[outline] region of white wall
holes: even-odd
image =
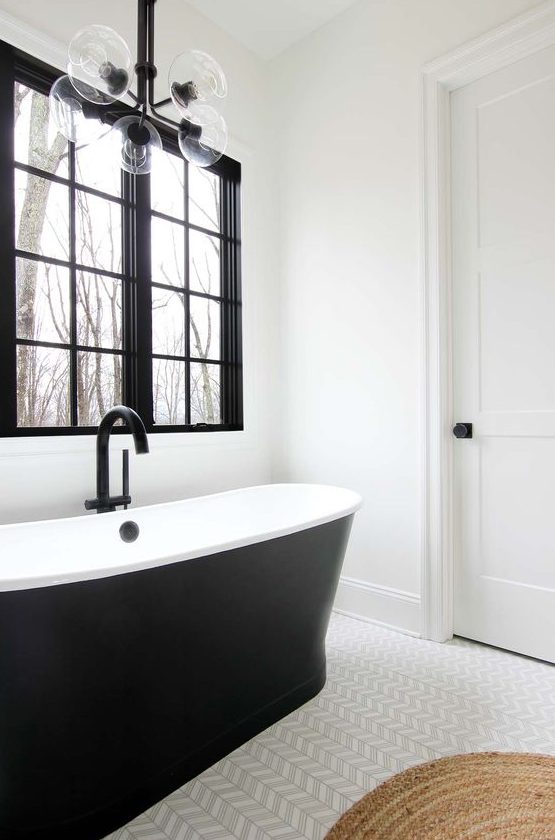
[[[419,276],[420,254],[420,75],[423,64],[536,4],[527,0],[364,0],[274,61],[271,66],[273,99],[282,106],[276,109],[277,162],[281,187],[281,359],[281,436],[274,463],[274,476],[281,479],[329,482],[359,490],[366,504],[357,516],[343,574],[350,579],[342,584],[337,603],[342,609],[418,633],[420,625],[420,530],[421,438],[420,422],[422,321]]]
[[[245,392],[246,434],[169,439],[152,436],[153,454],[131,461],[133,500],[145,503],[274,479],[329,482],[357,489],[364,497],[365,507],[357,516],[337,603],[342,609],[412,631],[419,632],[421,436],[419,427],[421,390],[420,209],[420,74],[423,64],[536,4],[527,0],[364,0],[266,66],[180,0],[157,3],[157,44],[162,84],[171,56],[189,45],[200,45],[217,56],[227,71],[231,90],[226,115],[234,140],[229,151],[244,161]],[[94,491],[94,440],[63,440],[59,450],[49,441],[0,442],[0,522],[81,512],[82,499]],[[81,24],[108,21],[134,45],[135,3],[77,3],[72,0],[0,0],[0,7],[45,33],[66,42]],[[272,188],[280,183],[278,208]],[[278,210],[280,219],[279,239],[274,235]]]
[[[265,69],[261,61],[180,0],[165,0],[156,6],[156,44],[160,98],[166,95],[168,67],[174,55],[193,45],[214,54],[225,68],[230,91],[225,110],[231,137],[229,153],[243,162],[243,250],[245,393],[245,432],[180,436],[151,435],[151,454],[136,459],[131,455],[131,488],[134,504],[157,502],[270,480],[270,392],[268,372],[272,367],[273,332],[275,321],[275,290],[273,237],[275,228],[271,198]],[[95,494],[94,437],[83,438],[0,440],[0,523],[83,513],[83,500]],[[62,67],[64,47],[77,29],[89,23],[108,23],[121,33],[135,50],[136,3],[101,0],[92,3],[69,0],[0,0],[0,37]],[[113,455],[113,489],[119,487],[120,459]],[[15,30],[4,14],[16,16],[23,24],[23,32]],[[113,448],[131,444],[127,437],[112,441]],[[28,27],[39,33],[42,41],[29,40]]]

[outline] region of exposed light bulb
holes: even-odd
[[[132,174],[147,174],[152,170],[153,155],[162,149],[162,141],[156,128],[148,121],[137,115],[122,117],[112,126],[112,133],[114,137],[114,142],[119,151],[121,167]]]
[[[85,144],[92,142],[108,132],[110,128],[99,119],[97,108],[78,94],[67,75],[57,78],[50,91],[49,100],[50,113],[59,132],[71,142]]]
[[[74,37],[70,43],[68,51],[68,74],[76,90],[85,98],[97,104],[106,105],[125,96],[131,84],[133,72],[133,62],[129,48],[124,40],[119,34],[109,27],[98,25],[93,25],[81,29]]]
[[[147,163],[148,145],[138,145],[128,139],[123,143],[121,156],[124,167],[130,171],[137,171],[146,167]]]
[[[221,66],[208,54],[199,50],[189,50],[178,56],[171,65],[169,75],[170,94],[175,107],[184,118],[199,124],[205,124],[211,121],[211,115],[206,112],[206,105],[227,95],[227,82]]]
[[[79,30],[68,46],[68,74],[52,87],[50,101],[53,118],[61,133],[73,142],[86,143],[105,132],[113,136],[117,154],[124,169],[134,174],[149,173],[152,168],[153,155],[163,146],[155,125],[145,119],[150,109],[162,123],[177,127],[177,122],[160,114],[155,110],[171,101],[164,100],[156,105],[148,102],[152,95],[152,80],[157,73],[153,57],[153,24],[154,0],[148,0],[147,16],[139,17],[138,41],[140,60],[135,66],[126,42],[110,26],[92,25]],[[227,128],[223,118],[210,103],[227,96],[227,82],[221,66],[207,53],[195,49],[184,52],[173,61],[169,75],[171,100],[183,118],[178,129],[178,141],[182,154],[190,163],[200,167],[210,166],[220,159],[227,145]],[[108,108],[106,117],[101,117],[102,109],[97,106],[109,106],[129,94],[137,106],[133,113],[116,121],[110,131],[108,124],[114,113]],[[141,83],[136,94],[129,92],[135,68],[140,75]]]
[[[129,87],[129,75],[124,68],[117,68],[111,61],[105,61],[100,65],[98,70],[100,78],[106,83],[109,94],[117,98],[126,93]]]
[[[178,136],[178,142],[181,153],[187,161],[196,166],[203,168],[213,165],[222,157],[226,148],[228,136],[226,123],[221,115],[215,109],[207,107],[211,113],[211,120],[205,124],[201,125],[186,119],[181,120]]]

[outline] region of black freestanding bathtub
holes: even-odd
[[[266,727],[314,696],[325,683],[324,640],[353,515],[361,500],[355,493],[331,487],[292,484],[257,487],[180,502],[102,515],[0,527],[0,840],[97,840],[122,825]],[[129,544],[121,540],[120,526],[131,519],[139,526],[139,537]]]

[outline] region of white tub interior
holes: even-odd
[[[361,497],[353,491],[330,486],[302,484],[273,484],[247,488],[180,501],[103,514],[0,526],[0,591],[34,588],[110,576],[208,555],[283,536],[353,514],[361,505]],[[139,538],[133,543],[124,543],[119,534],[120,525],[127,520],[135,521],[140,529]]]

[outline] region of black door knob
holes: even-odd
[[[457,423],[453,428],[453,433],[455,437],[459,439],[472,438],[473,436],[472,423]]]

